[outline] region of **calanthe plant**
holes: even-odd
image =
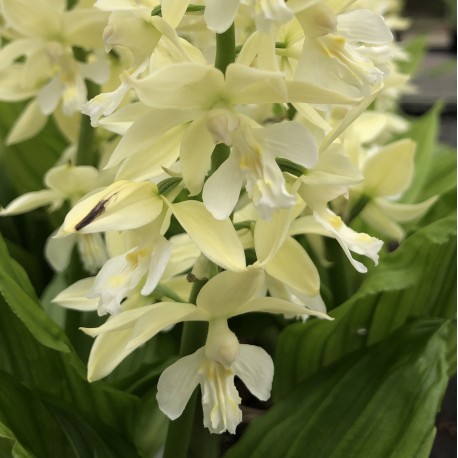
[[[407,68],[410,57],[394,39],[388,24],[405,27],[395,2],[322,0],[130,1],[1,0],[0,92],[3,139],[1,197],[0,222],[1,355],[0,448],[9,456],[205,457],[312,456],[355,457],[428,456],[434,434],[434,417],[453,367],[454,278],[450,274],[454,257],[453,153],[436,142],[438,107],[418,120],[407,120],[397,110],[397,99],[411,89]]]

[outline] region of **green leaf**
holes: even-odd
[[[413,122],[410,129],[404,136],[413,139],[417,144],[416,152],[414,157],[415,163],[415,174],[409,189],[403,194],[402,201],[408,203],[418,202],[427,181],[428,176],[435,160],[435,154],[437,150],[436,142],[437,142],[439,119],[442,107],[442,103],[436,103],[426,114]]]
[[[133,408],[136,398],[112,388],[101,382],[90,384],[85,380],[86,370],[72,347],[63,331],[43,310],[24,271],[15,261],[10,258],[3,242],[0,236],[0,291],[6,302],[0,301],[0,340],[1,344],[0,357],[2,367],[32,387],[74,403],[83,411],[95,417],[103,418],[104,422],[119,431],[124,431],[126,412]]]
[[[0,422],[0,452],[1,456],[10,456],[13,458],[33,458],[33,455],[28,451],[20,444],[12,431],[4,424]]]
[[[455,317],[456,311],[456,215],[450,215],[423,228],[405,240],[397,250],[384,256],[378,267],[370,271],[360,288],[350,299],[330,313],[336,320],[332,322],[317,319],[304,323],[296,323],[286,328],[280,336],[275,354],[276,376],[274,380],[274,397],[278,399],[285,395],[299,382],[312,374],[355,350],[371,345],[381,340],[413,317],[430,316],[445,318]]]
[[[406,61],[401,61],[397,62],[398,68],[401,73],[409,74],[413,76],[418,70],[422,62],[427,49],[427,38],[424,36],[418,36],[413,39],[409,40],[403,47],[408,54],[410,58]]]
[[[0,420],[14,435],[23,447],[31,451],[35,456],[45,458],[52,456],[68,456],[70,450],[65,436],[49,411],[30,390],[20,384],[10,375],[4,372],[0,371],[0,390],[2,394],[0,397]]]
[[[428,457],[435,433],[434,422],[448,379],[448,375],[456,362],[450,357],[456,347],[454,339],[455,327],[453,323],[438,319],[430,319],[407,324],[384,340],[369,348],[358,351],[300,383],[297,388],[272,408],[269,412],[252,423],[237,444],[226,453],[225,458],[259,458],[269,456],[292,458],[315,457],[338,458],[353,458]]]
[[[67,337],[60,327],[54,321],[49,318],[41,307],[33,289],[24,271],[19,264],[10,257],[5,243],[0,234],[0,292],[14,313],[19,317],[39,343],[49,348],[69,354],[69,358],[75,366],[81,370],[82,368],[81,364],[70,344]]]
[[[86,418],[80,412],[78,407],[58,399],[43,396],[22,385],[12,376],[0,371],[0,390],[3,394],[0,398],[0,420],[6,426],[4,431],[12,437],[20,440],[23,451],[27,453],[22,444],[25,444],[34,456],[43,458],[54,457],[72,457],[85,458],[95,456],[116,458],[120,456],[136,456],[136,450],[128,441],[100,421]],[[26,454],[22,456],[31,456]]]
[[[3,184],[3,178],[7,179],[18,195],[27,192],[36,190],[42,188],[43,184],[43,176],[49,168],[57,162],[66,146],[66,142],[55,126],[51,119],[40,134],[32,139],[15,145],[6,146],[2,140],[0,143],[0,166],[2,181]],[[5,139],[11,127],[24,107],[24,104],[16,104],[0,103],[0,138]]]

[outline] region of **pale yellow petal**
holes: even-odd
[[[198,308],[204,310],[213,318],[224,318],[232,315],[234,310],[236,309],[260,292],[263,286],[264,280],[264,274],[261,269],[249,268],[248,270],[240,272],[225,271],[215,276],[203,287],[198,296],[197,301]]]
[[[77,203],[67,215],[57,236],[64,236],[75,232],[86,233],[102,232],[111,230],[117,231],[137,228],[155,220],[162,211],[163,204],[158,195],[157,186],[151,182],[134,183],[126,181],[117,181],[103,190],[89,196]]]
[[[317,269],[307,253],[301,245],[292,237],[288,237],[270,262],[266,265],[266,271],[273,277],[310,296],[314,296],[319,293],[320,283],[319,275]]]
[[[391,196],[403,193],[408,187],[412,181],[414,169],[414,156],[416,144],[411,139],[403,139],[388,145],[366,160],[363,169],[363,173],[365,178],[364,185],[367,194],[373,197],[380,196]]]
[[[171,205],[171,208],[178,221],[189,235],[199,247],[206,257],[227,270],[239,271],[245,269],[245,258],[243,248],[232,224],[229,219],[221,220],[214,219],[210,212],[206,209],[203,203],[191,200]]]

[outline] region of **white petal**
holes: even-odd
[[[266,150],[274,157],[282,157],[309,168],[314,166],[317,161],[318,155],[318,148],[315,140],[306,127],[296,122],[292,121],[269,125],[261,129],[256,129],[253,131]]]
[[[41,37],[46,38],[50,36],[59,36],[61,23],[60,18],[62,2],[53,2],[45,0],[35,0],[32,2],[25,0],[16,0],[10,1],[4,0],[1,2],[2,16],[4,17],[6,24],[21,34],[27,37]]]
[[[127,345],[127,349],[133,349],[138,347],[150,339],[159,332],[174,324],[183,321],[205,321],[205,315],[198,310],[195,305],[187,303],[169,302],[161,302],[148,307],[148,311],[144,314],[135,323],[131,337]]]
[[[153,146],[157,143],[166,132],[178,125],[186,122],[193,118],[193,114],[184,110],[153,110],[146,108],[148,111],[135,121],[125,133],[112,155],[108,163],[107,167],[112,167],[127,157],[143,151],[150,151]],[[100,125],[105,126],[105,120],[109,123],[113,122],[116,124],[119,122],[124,123],[123,119],[118,120],[117,116],[124,110],[122,110],[109,117],[104,120]],[[145,107],[141,104],[140,111],[144,111]]]
[[[13,200],[6,208],[0,210],[0,216],[5,216],[21,214],[49,204],[54,204],[53,207],[57,208],[63,201],[61,193],[54,190],[48,190],[44,190],[26,193]]]
[[[199,382],[199,369],[204,358],[203,348],[201,348],[193,354],[183,357],[163,371],[159,379],[158,384],[157,400],[160,410],[172,420],[174,420],[182,414],[188,401]]]
[[[88,335],[94,337],[107,333],[122,329],[129,329],[131,334],[134,325],[137,320],[140,319],[153,308],[159,304],[154,304],[152,305],[146,306],[139,308],[124,311],[116,315],[110,316],[106,322],[100,326],[95,328],[87,328],[81,327],[80,329]]]
[[[75,245],[77,236],[76,234],[65,238],[54,238],[55,232],[46,240],[45,251],[45,256],[55,271],[61,272],[64,271],[69,264],[74,245]]]
[[[19,116],[7,136],[6,143],[9,145],[21,142],[33,137],[39,133],[45,125],[48,118],[42,112],[36,100],[32,100],[26,107]]]
[[[56,108],[63,93],[64,87],[57,77],[50,80],[39,92],[37,98],[39,106],[43,114],[48,115],[52,113]]]
[[[215,171],[205,183],[202,196],[204,204],[211,213],[216,219],[221,220],[228,218],[236,206],[244,180],[243,174],[241,173],[234,155],[231,154],[227,160]]]
[[[364,273],[368,271],[364,264],[352,258],[351,251],[369,257],[377,265],[379,257],[378,254],[383,244],[383,242],[365,233],[359,233],[347,226],[342,222],[341,218],[328,209],[320,212],[314,212],[314,216],[318,221],[321,224],[334,236],[344,251],[347,257],[358,272]]]
[[[51,168],[46,174],[44,180],[45,183],[49,188],[54,189],[69,197],[76,195],[85,193],[95,188],[99,177],[99,172],[97,168],[90,166],[75,166],[69,163]]]
[[[180,147],[186,125],[179,125],[169,130],[158,140],[145,150],[131,155],[126,158],[119,168],[115,179],[123,179],[135,181],[142,181],[156,178],[164,173],[163,167],[170,168],[176,161],[179,155]]]
[[[202,116],[191,122],[185,133],[181,144],[180,161],[182,168],[183,180],[191,195],[195,195],[201,192],[205,177],[211,165],[211,156],[215,146],[215,143],[212,136],[208,130],[206,125],[207,121],[206,117]]]
[[[207,0],[204,14],[204,18],[209,29],[220,34],[226,31],[234,21],[240,0]]]
[[[129,339],[131,332],[131,328],[125,328],[105,333],[97,337],[91,349],[88,362],[88,381],[96,381],[106,376],[114,370],[133,350],[126,350],[126,344]],[[109,320],[114,318],[110,316]]]
[[[385,23],[383,17],[367,9],[357,9],[339,15],[337,16],[337,27],[338,33],[342,35],[347,39],[352,41],[373,44],[385,44],[393,40],[393,36],[387,25]]]
[[[226,71],[226,89],[233,104],[262,103],[279,103],[288,101],[288,97],[284,74],[279,72],[259,69],[236,63],[229,65]]]
[[[205,110],[212,106],[221,96],[224,80],[223,74],[212,66],[193,63],[180,63],[161,68],[147,77],[141,80],[128,79],[129,83],[135,89],[140,101],[152,107],[167,109]]]
[[[260,347],[242,344],[240,346],[238,358],[232,366],[235,374],[240,378],[252,394],[262,401],[266,401],[270,396],[271,389],[274,372],[274,365],[272,359],[268,353]]]
[[[162,211],[162,200],[158,197],[156,185],[149,182],[135,183],[124,181],[117,181],[103,190],[83,199],[73,207],[67,215],[57,236],[64,236],[74,232],[87,233],[103,232],[110,230],[125,230],[139,227],[155,220]]]
[[[93,311],[97,310],[98,304],[98,299],[88,299],[87,295],[94,282],[94,276],[77,281],[62,291],[51,301],[65,308],[83,311]]]
[[[260,297],[258,298],[254,298],[245,303],[245,304],[234,312],[233,316],[234,316],[246,313],[257,312],[261,312],[279,314],[288,314],[300,316],[308,315],[315,316],[329,320],[334,320],[326,314],[319,311],[306,308],[302,305],[301,305],[273,297]]]
[[[155,243],[150,256],[150,264],[146,280],[140,294],[147,295],[153,291],[160,279],[170,258],[172,250],[172,244],[168,240],[161,236],[159,236]]]

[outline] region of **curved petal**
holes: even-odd
[[[170,258],[172,250],[172,244],[168,240],[161,236],[159,236],[155,243],[150,256],[150,263],[145,283],[141,291],[141,294],[146,295],[150,294],[156,287],[161,277]]]
[[[175,109],[188,111],[197,110],[205,110],[211,107],[220,98],[224,82],[224,76],[220,71],[211,66],[194,63],[179,63],[163,67],[141,80],[127,78],[128,82],[135,90],[140,101],[151,107],[166,109]]]
[[[125,328],[106,333],[97,337],[91,349],[88,362],[88,377],[89,382],[98,380],[106,376],[114,370],[133,350],[127,350],[126,346],[131,334],[131,328]],[[109,320],[115,318],[111,317]]]
[[[239,272],[224,271],[215,276],[203,287],[196,300],[198,308],[206,311],[212,318],[232,316],[233,311],[252,298],[260,291],[263,286],[264,280],[264,275],[261,269],[250,268],[245,271]]]
[[[270,396],[271,389],[274,371],[274,365],[272,359],[268,353],[260,347],[242,344],[239,349],[239,354],[237,359],[232,366],[234,372],[243,382],[252,394],[262,401],[266,401]]]
[[[1,11],[7,25],[26,37],[40,37],[47,38],[50,36],[59,36],[61,23],[60,16],[60,2],[52,2],[45,0],[35,0],[31,2],[27,0],[2,0],[1,5]]]
[[[163,167],[170,168],[176,161],[179,155],[180,147],[184,133],[185,125],[179,125],[169,130],[158,140],[145,150],[128,156],[120,166],[116,175],[116,179],[122,179],[136,181],[148,180],[156,178],[164,173]]]
[[[293,216],[292,218],[293,213],[291,209],[280,209],[272,213],[272,216],[270,220],[262,219],[261,218],[257,220],[254,231],[254,245],[259,264],[264,265],[269,262],[284,242],[288,232]]]
[[[67,215],[57,236],[64,236],[75,232],[84,233],[92,233],[113,230],[125,230],[139,227],[153,221],[161,213],[163,204],[158,195],[157,186],[151,182],[134,183],[120,180],[114,183],[103,190],[83,199],[73,207]]]
[[[352,41],[380,45],[385,44],[393,40],[393,36],[390,30],[386,24],[383,17],[367,9],[357,9],[337,15],[337,29],[339,34]]]
[[[204,14],[204,18],[209,29],[220,34],[226,31],[234,21],[240,1],[241,0],[207,0]]]
[[[95,277],[90,277],[78,281],[61,291],[57,296],[52,299],[52,302],[57,304],[65,308],[83,311],[93,311],[97,310],[98,304],[98,299],[88,299],[87,295],[93,284]]]
[[[64,271],[69,264],[72,252],[76,242],[77,234],[64,238],[53,238],[54,234],[47,238],[45,249],[45,256],[49,263],[50,263],[54,270],[60,272]]]
[[[206,316],[198,311],[194,304],[173,302],[161,302],[149,307],[148,311],[144,314],[135,323],[130,340],[127,345],[128,350],[137,348],[159,332],[174,324],[183,321],[206,321]]]
[[[44,127],[47,121],[48,117],[42,113],[38,104],[37,100],[33,99],[26,107],[19,116],[14,124],[13,128],[9,131],[6,142],[9,145],[15,144],[31,138],[38,134]]]
[[[183,180],[191,195],[195,195],[201,192],[205,177],[211,165],[211,156],[215,146],[215,142],[212,136],[206,126],[207,120],[205,115],[192,121],[183,136],[180,153],[180,163],[183,176]]]
[[[306,127],[299,123],[294,121],[290,121],[266,126],[261,129],[254,129],[254,134],[258,136],[263,145],[265,150],[270,153],[273,157],[282,157],[309,168],[314,166],[318,159],[318,148],[315,140]]]
[[[235,63],[229,65],[226,71],[226,90],[233,104],[262,103],[279,103],[288,101],[288,95],[285,80],[285,75],[280,72],[259,69]]]
[[[379,232],[390,238],[397,241],[401,241],[405,237],[405,232],[403,228],[386,214],[379,206],[375,204],[373,200],[367,203],[361,213],[361,217],[366,223]]]
[[[239,271],[245,269],[245,257],[243,248],[235,230],[229,219],[221,220],[216,220],[205,207],[203,203],[190,200],[183,202],[170,205],[173,213],[181,225],[198,246],[207,258],[226,269],[235,271]]]
[[[38,208],[47,205],[54,203],[54,207],[58,206],[55,201],[63,201],[61,193],[54,190],[42,190],[23,194],[15,199],[5,208],[0,209],[0,216],[7,216],[21,214]]]
[[[202,347],[193,354],[183,357],[163,371],[159,379],[157,387],[158,389],[156,397],[160,410],[172,420],[174,420],[182,414],[191,395],[199,383],[199,370],[204,359],[204,352]]]
[[[288,237],[272,259],[266,266],[266,270],[270,275],[296,289],[310,296],[314,296],[319,293],[320,281],[318,270],[303,247],[292,237]]]
[[[81,327],[80,330],[92,337],[96,337],[100,335],[122,329],[128,329],[132,332],[135,322],[149,312],[152,308],[157,307],[158,304],[154,304],[134,309],[127,310],[115,315],[110,316],[106,322],[100,326],[95,328],[89,328]]]
[[[162,8],[162,16],[168,24],[175,28],[176,28],[181,21],[183,17],[190,2],[189,0],[162,0],[161,4]]]
[[[236,310],[232,316],[234,316],[246,313],[257,312],[262,312],[278,314],[288,314],[300,316],[308,315],[315,316],[329,320],[333,320],[334,319],[324,313],[315,310],[309,309],[303,306],[280,299],[271,297],[262,297],[258,298],[254,298],[244,304],[243,306]]]
[[[403,193],[409,186],[413,178],[414,166],[414,156],[416,145],[411,139],[403,139],[386,146],[373,155],[368,158],[364,164],[363,173],[365,178],[364,185],[367,193],[372,196],[391,196]]]
[[[59,166],[53,167],[46,173],[44,181],[49,188],[57,190],[67,196],[71,196],[86,192],[95,188],[99,177],[99,172],[97,168],[90,166],[75,166],[69,163]]]
[[[202,196],[203,201],[206,207],[216,219],[221,220],[227,219],[234,209],[237,203],[244,180],[244,176],[241,172],[236,160],[235,156],[231,154],[228,158],[210,177],[205,183]]]

